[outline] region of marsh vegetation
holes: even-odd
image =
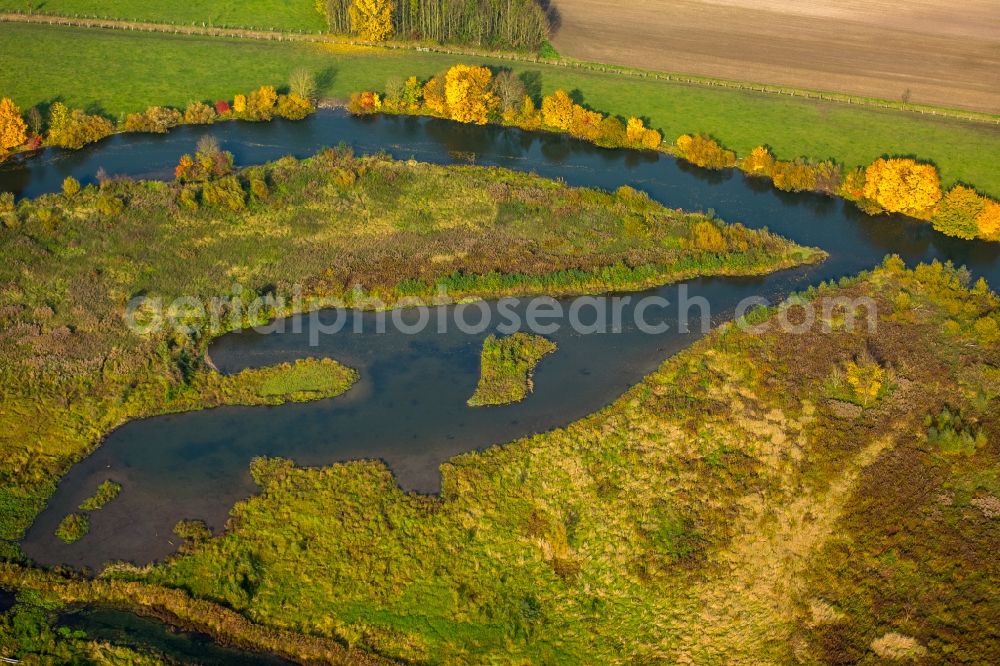
[[[804,334],[783,333],[779,326],[752,333],[728,324],[680,354],[609,407],[569,427],[454,459],[445,466],[441,499],[402,494],[382,464],[362,461],[319,469],[298,469],[290,461],[260,460],[253,467],[262,494],[235,506],[226,532],[155,568],[115,570],[112,577],[191,591],[197,597],[217,599],[263,624],[289,625],[397,659],[436,663],[496,657],[560,663],[614,663],[639,657],[708,662],[736,660],[746,655],[773,662],[854,660],[905,645],[933,660],[957,653],[971,659],[996,651],[997,598],[990,593],[1000,579],[993,552],[1000,528],[992,509],[1000,492],[996,473],[1000,427],[998,299],[981,283],[970,288],[963,272],[937,263],[908,271],[894,259],[869,274],[802,294],[807,301],[844,303],[873,298],[880,314],[875,330],[846,327],[842,308]],[[829,394],[830,378],[837,373],[860,377],[850,395],[868,407],[845,411],[841,393]],[[893,378],[891,392],[875,391],[876,366]],[[941,448],[952,430],[975,445]]]
[[[88,511],[99,510],[116,498],[121,491],[121,485],[111,480],[107,480],[99,484],[94,494],[86,499],[80,505],[78,509]]]
[[[820,258],[822,254],[796,246],[774,235],[663,208],[632,189],[611,193],[577,189],[529,175],[472,167],[445,168],[330,150],[306,161],[287,160],[184,184],[109,180],[100,185],[20,202],[2,213],[0,282],[4,285],[0,372],[4,378],[2,420],[10,436],[2,441],[0,536],[17,539],[39,510],[68,466],[94,447],[105,433],[132,418],[230,404],[276,404],[290,399],[330,397],[353,382],[353,373],[319,360],[222,378],[205,363],[207,312],[180,311],[171,326],[138,335],[121,315],[136,296],[168,303],[181,296],[220,306],[221,331],[262,323],[293,308],[310,310],[337,300],[362,306],[375,296],[390,303],[403,296],[435,296],[440,282],[457,298],[520,293],[563,293],[634,289],[703,274],[758,274]],[[269,305],[254,310],[246,306],[262,297]],[[701,240],[710,227],[711,245]]]
[[[556,352],[556,344],[541,336],[520,332],[501,338],[491,335],[484,341],[481,356],[480,379],[475,392],[468,402],[471,407],[508,404],[524,400],[533,389],[532,375],[537,364],[547,355]]]

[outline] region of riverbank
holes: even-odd
[[[489,57],[364,47],[111,31],[54,26],[7,24],[0,37],[0,46],[13,60],[6,72],[33,70],[28,53],[51,64],[30,78],[0,76],[0,89],[25,109],[60,96],[69,106],[100,109],[111,117],[157,105],[183,107],[193,99],[225,99],[235,90],[250,90],[262,84],[282,85],[294,67],[306,67],[316,74],[320,95],[345,100],[353,90],[383,89],[387,79],[410,72],[425,79],[463,60],[534,74],[543,95],[559,89],[581,91],[589,104],[615,115],[639,115],[669,136],[707,132],[743,155],[764,142],[783,160],[805,155],[834,159],[847,166],[868,164],[886,152],[921,155],[939,165],[946,187],[958,181],[976,183],[987,194],[1000,194],[1000,178],[992,164],[992,156],[1000,151],[1000,126],[883,110],[801,97],[681,83],[640,75],[633,77],[603,71],[571,68],[543,63],[527,63]],[[163,64],[180,59],[195,64],[190,71],[180,74]],[[107,72],[130,85],[109,88],[99,74]],[[68,39],[76,45],[71,59],[61,46]],[[143,58],[125,57],[125,53],[143,53]]]
[[[141,584],[102,580],[86,580],[54,574],[7,563],[0,563],[0,585],[46,598],[49,610],[72,604],[98,605],[113,608],[122,608],[141,616],[159,620],[187,631],[194,631],[208,635],[222,645],[248,650],[262,651],[301,663],[357,665],[386,665],[394,663],[336,641],[254,623],[232,610],[208,601],[194,598],[181,591]],[[94,654],[95,646],[77,636],[59,636],[50,628],[35,638],[40,650],[54,650],[48,655],[72,659]],[[106,658],[112,657],[103,649]]]
[[[754,177],[770,180],[778,190],[793,192],[809,191],[847,199],[869,214],[900,213],[931,223],[939,232],[962,238],[1000,241],[1000,203],[961,183],[945,193],[936,166],[913,157],[880,158],[872,163],[851,168],[832,160],[820,160],[810,156],[779,161],[766,145],[759,145],[747,154],[739,155],[706,134],[664,138],[657,128],[647,128],[642,118],[632,115],[620,119],[585,106],[562,89],[539,100],[528,93],[528,80],[503,73],[495,75],[489,68],[459,64],[425,82],[414,75],[385,91],[359,91],[352,94],[347,109],[357,115],[388,114],[438,117],[468,124],[496,124],[534,131],[564,133],[602,147],[662,151],[706,169],[721,170],[735,167]]]

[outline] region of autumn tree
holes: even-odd
[[[717,225],[708,220],[701,220],[692,225],[688,242],[690,248],[697,250],[719,253],[726,251],[727,245],[722,233]]]
[[[449,69],[445,78],[445,96],[449,112],[453,120],[468,123],[485,124],[491,112],[495,111],[499,102],[490,89],[492,74],[488,68],[458,64]]]
[[[397,76],[393,76],[387,79],[384,90],[384,96],[385,102],[392,104],[396,104],[400,102],[402,98],[405,86],[403,79]]]
[[[444,78],[440,75],[436,75],[429,80],[423,87],[422,92],[425,106],[433,113],[441,115],[445,115],[447,111],[447,103],[445,95],[445,85]]]
[[[802,159],[791,161],[777,161],[773,164],[771,174],[775,187],[781,190],[794,192],[814,190],[816,186],[816,171],[808,162]]]
[[[246,113],[249,118],[255,120],[270,120],[273,116],[274,109],[278,100],[277,92],[273,86],[262,86],[247,96],[246,107]]]
[[[597,140],[599,144],[610,147],[619,147],[627,145],[629,142],[626,126],[617,118],[612,116],[607,116],[601,122],[598,128],[598,136]]]
[[[180,182],[204,182],[229,176],[233,171],[233,155],[227,151],[223,151],[214,137],[210,135],[205,135],[198,142],[194,157],[188,154],[183,155],[175,169],[175,177]]]
[[[62,188],[64,195],[71,198],[81,191],[81,185],[76,179],[71,176],[67,176],[63,181]]]
[[[571,135],[590,141],[596,141],[599,137],[599,131],[600,125],[604,118],[603,114],[585,108],[579,105],[573,105],[573,111],[572,122],[569,130]]]
[[[19,146],[27,142],[27,126],[17,105],[9,98],[3,98],[0,102],[0,153]]]
[[[542,103],[542,123],[551,128],[564,131],[568,131],[572,125],[575,104],[568,94],[562,90],[557,90],[551,95],[544,97]]]
[[[657,149],[662,143],[662,136],[658,131],[646,127],[643,121],[639,118],[632,117],[628,119],[626,127],[627,141],[633,146],[650,149]]]
[[[867,358],[856,361],[849,361],[846,365],[846,379],[856,403],[866,409],[877,401],[885,386],[888,372],[877,363]]]
[[[989,240],[1000,241],[1000,203],[987,199],[985,202],[984,207],[977,219],[977,226],[980,237]]]
[[[368,92],[354,93],[352,94],[348,103],[348,111],[354,114],[369,114],[378,112],[382,107],[382,101],[380,96],[376,92],[366,91]]]
[[[314,106],[310,100],[293,92],[286,95],[279,95],[275,106],[273,110],[273,115],[291,120],[302,120],[314,111]]]
[[[776,160],[770,150],[765,146],[756,146],[740,163],[740,168],[745,172],[751,175],[770,176],[774,168]]]
[[[864,196],[865,176],[865,169],[860,167],[849,170],[842,175],[842,181],[840,186],[837,191],[840,195],[850,200],[858,200]]]
[[[384,41],[393,33],[393,26],[392,19],[394,7],[392,0],[352,0],[349,10],[350,21],[352,30],[362,39],[375,42]]]
[[[920,163],[908,158],[882,159],[874,161],[866,170],[865,177],[864,197],[873,202],[885,211],[901,213],[926,220],[942,197],[940,179],[936,168],[930,164]]]
[[[392,10],[381,14],[390,33],[409,39],[423,40],[441,43],[460,43],[501,50],[536,51],[548,36],[549,26],[546,12],[538,0],[404,0],[391,3],[381,0],[376,5],[390,4]],[[327,19],[331,32],[343,34],[356,31],[354,6],[361,4],[358,0],[316,0],[317,5]]]
[[[714,169],[720,169],[737,165],[735,152],[724,148],[716,141],[710,137],[703,135],[685,135],[679,137],[676,141],[676,146],[681,156],[688,161],[705,168]]]
[[[815,176],[814,190],[820,192],[830,195],[836,195],[841,189],[844,179],[844,171],[842,166],[838,163],[832,160],[826,160],[812,166]]]
[[[194,101],[189,103],[184,112],[184,123],[196,125],[211,124],[215,119],[217,114],[215,109],[209,105],[199,101]]]
[[[165,107],[158,107],[154,106],[141,113],[128,114],[122,126],[126,132],[165,133],[182,122],[183,116],[179,111]]]
[[[965,186],[957,185],[950,190],[942,199],[931,220],[932,226],[946,235],[967,239],[971,239],[979,235],[979,230],[977,220],[985,208],[986,204],[983,198],[974,190]]]
[[[525,95],[518,114],[517,123],[523,128],[531,130],[538,129],[541,124],[541,114],[537,108],[535,103],[531,96]]]
[[[94,115],[89,115],[78,109],[69,110],[62,102],[55,102],[50,109],[48,142],[52,145],[61,147],[77,149],[85,145],[99,140],[113,133],[114,125],[108,119]]]

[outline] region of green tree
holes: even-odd
[[[947,235],[967,239],[975,238],[979,232],[977,221],[985,206],[985,202],[974,189],[958,185],[950,190],[941,201],[931,221],[934,228]]]

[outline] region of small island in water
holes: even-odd
[[[481,370],[479,383],[475,392],[468,402],[469,406],[495,406],[515,403],[524,400],[533,390],[532,372],[543,357],[556,351],[557,345],[541,336],[519,332],[501,339],[491,334],[484,342],[481,358]]]

